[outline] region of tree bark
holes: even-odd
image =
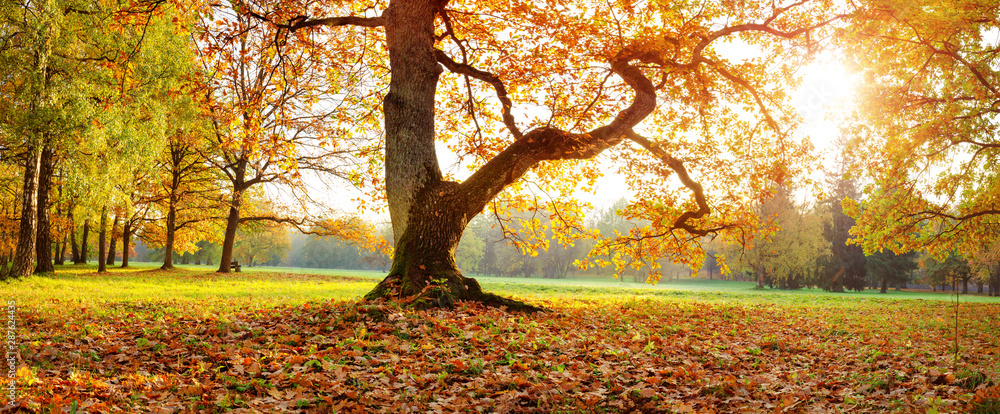
[[[104,260],[107,253],[107,247],[106,243],[107,237],[107,215],[108,217],[107,207],[103,207],[100,220],[99,242],[97,259],[98,265],[98,273],[107,273],[107,262]]]
[[[65,265],[65,258],[68,241],[69,235],[67,234],[63,234],[63,238],[62,242],[58,244],[56,256],[54,260],[56,265]]]
[[[239,223],[240,206],[242,202],[242,191],[234,191],[232,202],[227,220],[227,224],[220,262],[220,266],[217,272],[224,273],[229,273],[235,239]]]
[[[492,306],[506,306],[513,310],[534,310],[534,307],[484,292],[476,280],[462,276],[455,263],[454,252],[466,223],[452,203],[461,201],[453,198],[450,202],[442,200],[427,200],[433,198],[424,196],[415,200],[414,208],[409,216],[409,225],[396,243],[393,263],[388,276],[365,297],[370,300],[382,298],[399,298],[404,302],[411,302],[416,308],[450,307],[458,300],[476,300]]]
[[[174,268],[173,261],[173,257],[175,237],[176,211],[172,202],[171,201],[168,211],[166,221],[166,238],[164,246],[164,261],[160,269],[165,270],[169,270]]]
[[[54,267],[52,261],[52,249],[51,224],[49,219],[50,207],[50,195],[52,177],[54,169],[53,161],[54,157],[53,150],[47,145],[42,149],[39,171],[37,197],[37,217],[36,256],[37,264],[34,271],[36,274],[54,272]]]
[[[22,193],[22,203],[18,242],[11,270],[10,277],[19,278],[30,276],[35,267],[36,252],[37,224],[37,196],[39,185],[39,176],[42,152],[39,148],[32,146],[29,150],[26,159]]]
[[[88,247],[89,225],[89,219],[86,219],[84,225],[81,243],[80,256],[80,260],[77,264],[87,264],[89,257]]]
[[[70,223],[70,227],[71,229],[68,235],[71,243],[72,260],[74,264],[80,264],[82,261],[79,248],[77,243],[76,236],[76,224],[74,220],[72,211],[72,207],[71,205],[68,212],[68,216]]]
[[[110,228],[111,238],[106,261],[106,265],[113,266],[115,262],[116,253],[117,235],[114,229],[118,226],[119,218],[117,213]]]
[[[123,225],[122,243],[122,268],[129,268],[130,249],[131,227],[131,222],[125,222],[124,227]]]
[[[233,174],[231,178],[233,186],[233,191],[222,250],[218,272],[223,273],[229,273],[233,256],[233,251],[236,235],[240,221],[240,211],[242,204],[243,193],[252,183],[247,183],[246,176],[248,161],[245,157],[239,160],[233,170]]]
[[[995,297],[1000,296],[1000,263],[996,263],[993,270],[991,280],[989,284],[991,293]]]
[[[880,293],[885,294],[887,293],[888,289],[888,277],[884,275],[881,279],[881,288]]]

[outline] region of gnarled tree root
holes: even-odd
[[[477,302],[490,307],[506,307],[508,311],[531,313],[549,310],[548,309],[520,301],[504,297],[491,293],[483,292],[479,284],[475,279],[463,277],[459,274],[449,274],[439,279],[425,280],[422,287],[418,286],[420,282],[406,281],[402,275],[396,274],[390,274],[365,296],[365,300],[377,300],[381,299],[390,300],[421,310],[436,308],[453,308],[458,301],[468,301]]]

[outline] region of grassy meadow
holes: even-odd
[[[385,303],[358,302],[383,274],[377,272],[279,268],[246,268],[240,273],[221,275],[208,266],[186,266],[164,272],[147,263],[98,276],[95,266],[59,266],[56,273],[0,284],[0,297],[15,301],[19,360],[16,380],[18,403],[34,412],[555,412],[969,412],[1000,379],[1000,299],[963,294],[956,305],[954,294],[902,291],[833,294],[811,289],[795,291],[753,290],[753,283],[696,279],[663,282],[655,286],[605,279],[581,278],[564,280],[479,278],[485,289],[545,306],[551,311],[527,316],[465,303],[455,309],[418,312]]]

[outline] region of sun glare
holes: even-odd
[[[804,68],[801,86],[792,95],[792,105],[803,119],[800,133],[809,138],[819,151],[825,154],[830,152],[839,133],[839,121],[852,103],[856,78],[841,64],[827,60],[813,63]]]

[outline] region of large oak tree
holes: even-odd
[[[654,257],[669,255],[694,266],[705,256],[699,249],[700,237],[748,225],[751,203],[768,197],[775,184],[790,180],[805,166],[807,147],[790,135],[796,119],[786,105],[795,70],[803,64],[837,16],[830,1],[803,1],[783,6],[734,2],[581,2],[394,0],[387,2],[357,2],[330,6],[315,2],[239,3],[235,9],[295,34],[319,30],[331,39],[377,39],[384,49],[367,42],[336,42],[340,59],[364,61],[375,84],[386,70],[390,78],[383,99],[385,191],[395,239],[394,261],[388,276],[366,297],[409,297],[424,306],[448,305],[458,298],[514,304],[483,292],[475,280],[463,277],[455,266],[454,252],[465,225],[504,190],[521,190],[526,174],[545,188],[571,190],[600,172],[601,166],[584,162],[610,151],[638,197],[624,213],[631,218],[647,219],[650,225],[609,242],[629,256]],[[461,182],[443,174],[436,152],[435,139],[443,141],[476,168]],[[742,48],[743,56],[727,58],[725,51]],[[698,179],[719,185],[705,189]]]

